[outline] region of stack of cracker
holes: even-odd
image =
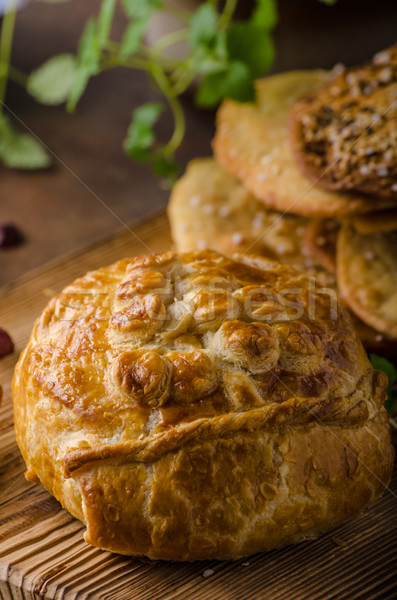
[[[240,253],[258,254],[280,260],[313,274],[322,286],[335,287],[352,314],[367,349],[397,356],[397,45],[377,54],[368,65],[347,70],[340,68],[330,73],[319,70],[294,71],[271,76],[257,82],[257,98],[255,104],[243,104],[230,100],[224,101],[217,114],[217,128],[213,144],[214,158],[195,159],[173,189],[168,211],[173,238],[178,252],[210,247],[227,254]]]

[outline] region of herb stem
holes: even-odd
[[[120,66],[143,70],[148,71],[150,68],[150,64],[148,60],[135,57],[124,58],[117,56],[109,56],[101,65],[101,69],[106,70],[116,66]]]
[[[16,12],[17,0],[10,0],[8,6],[9,10],[5,13],[1,27],[0,48],[0,118],[2,114],[10,66],[10,60],[13,38],[16,16]]]
[[[152,67],[151,72],[155,80],[168,103],[173,114],[174,122],[174,131],[168,143],[163,147],[162,152],[166,155],[172,155],[182,142],[185,133],[186,125],[185,116],[180,102],[175,91],[170,83],[168,78],[161,67],[157,64],[153,64]]]
[[[186,24],[188,24],[192,14],[189,10],[185,10],[181,8],[174,6],[170,3],[167,3],[167,12],[171,14],[178,19]]]
[[[187,40],[189,34],[188,29],[184,28],[179,30],[173,31],[165,35],[158,40],[153,46],[151,50],[155,55],[159,54],[164,51],[168,47]]]
[[[236,10],[237,0],[226,0],[225,4],[224,9],[219,19],[219,25],[224,28],[229,24],[233,17],[235,10]]]
[[[26,87],[28,78],[28,76],[24,73],[15,67],[11,65],[9,65],[9,78],[15,82],[23,87]]]

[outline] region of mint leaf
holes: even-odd
[[[226,40],[226,32],[223,29],[215,34],[211,39],[211,44],[208,46],[202,45],[192,52],[188,60],[194,73],[201,76],[216,72],[225,71],[229,59]]]
[[[132,55],[138,48],[141,42],[143,36],[147,28],[151,17],[154,11],[163,9],[163,2],[160,0],[123,0],[123,7],[128,17],[133,20],[128,25],[121,40],[120,55],[122,58],[126,58]]]
[[[153,159],[153,170],[156,175],[162,178],[165,178],[169,180],[174,180],[178,174],[180,169],[178,165],[172,158],[161,155],[157,156]]]
[[[124,9],[126,13],[129,18],[146,18],[151,15],[154,11],[163,9],[163,4],[164,4],[162,0],[123,0],[122,3]]]
[[[370,354],[370,360],[372,365],[375,369],[383,371],[387,376],[388,380],[387,399],[385,403],[386,408],[389,413],[392,414],[397,411],[397,390],[393,390],[393,386],[397,379],[397,371],[395,367],[386,359],[375,354]]]
[[[148,18],[144,17],[140,17],[131,22],[127,27],[122,38],[120,48],[120,55],[122,58],[126,58],[132,55],[138,48],[147,26],[148,22]]]
[[[98,44],[100,48],[104,48],[108,40],[111,27],[113,19],[115,8],[116,0],[103,0],[98,17],[97,24],[97,32]]]
[[[246,64],[249,69],[252,78],[256,78],[262,76],[270,67],[273,62],[275,53],[273,42],[266,28],[247,22],[235,22],[230,25],[227,32],[227,46],[230,58],[235,60],[239,60]]]
[[[76,58],[71,54],[62,54],[51,58],[29,75],[27,83],[27,90],[35,99],[43,104],[52,105],[60,104],[66,101],[74,85],[76,74]]]
[[[155,140],[154,126],[160,114],[164,109],[166,105],[159,103],[147,103],[134,110],[131,123],[127,132],[127,136],[124,145],[127,154],[136,160],[141,161],[145,161],[149,159],[150,155],[149,151]]]
[[[210,108],[216,106],[223,98],[228,97],[240,101],[248,101],[253,100],[255,96],[255,92],[249,68],[243,63],[239,61],[232,61],[223,72],[210,74],[204,79],[197,92],[196,97],[196,102],[199,107]]]
[[[96,23],[95,19],[91,17],[87,22],[80,40],[79,44],[77,60],[76,73],[74,84],[69,96],[67,104],[67,110],[72,112],[86,88],[88,82],[91,77],[99,72],[99,64],[100,52],[96,29]]]
[[[393,390],[391,394],[388,398],[385,403],[386,410],[387,410],[389,414],[394,415],[397,411],[397,390]]]
[[[28,170],[48,168],[51,163],[50,157],[40,143],[31,135],[27,133],[20,133],[13,130],[9,124],[3,121],[1,124],[0,135],[0,158],[7,167]]]
[[[206,45],[210,44],[213,40],[217,33],[217,14],[214,7],[206,2],[194,12],[190,20],[190,26],[188,40],[192,49],[196,49],[202,44]]]
[[[252,24],[262,27],[268,30],[272,29],[277,25],[278,19],[277,0],[257,0],[257,5],[253,13],[251,20]]]

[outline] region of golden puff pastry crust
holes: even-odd
[[[188,560],[211,558],[234,558],[315,536],[352,516],[381,495],[390,480],[394,455],[384,403],[386,383],[384,374],[373,370],[344,309],[324,290],[316,290],[314,281],[291,267],[263,258],[242,256],[232,259],[210,250],[183,254],[167,253],[124,260],[81,277],[51,301],[38,320],[16,368],[13,386],[16,436],[27,466],[27,478],[41,482],[72,514],[86,524],[85,541],[105,550],[157,559]]]

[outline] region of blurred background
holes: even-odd
[[[6,101],[21,129],[28,128],[44,143],[54,158],[54,164],[49,170],[30,172],[15,171],[0,165],[0,222],[15,224],[24,234],[26,242],[13,248],[0,249],[0,285],[9,284],[17,278],[59,256],[73,252],[116,233],[127,223],[131,226],[165,209],[169,193],[168,189],[163,189],[149,167],[132,162],[123,152],[122,143],[134,108],[158,97],[144,73],[118,68],[102,74],[92,79],[74,114],[67,114],[64,107],[42,106],[15,84],[9,84]],[[376,52],[396,41],[397,3],[393,0],[340,0],[331,7],[316,0],[279,0],[279,23],[274,33],[276,59],[271,72],[300,68],[322,67],[330,69],[336,62],[351,65],[367,60]],[[27,74],[56,53],[75,52],[83,26],[90,14],[97,12],[100,2],[96,0],[72,0],[66,3],[39,3],[34,0],[21,8],[17,15],[12,64]],[[214,126],[214,112],[196,109],[189,92],[182,99],[187,118],[187,133],[176,157],[183,167],[192,157],[209,155]],[[159,126],[166,137],[170,130],[170,116],[164,115]],[[120,10],[115,19],[115,33],[123,28],[123,15]],[[240,0],[241,17],[249,11],[249,3]]]

